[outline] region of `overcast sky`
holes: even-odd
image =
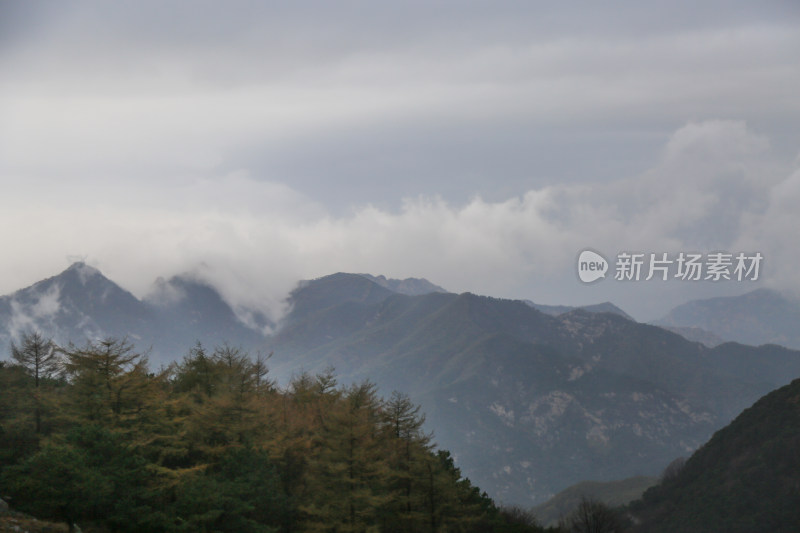
[[[274,310],[297,280],[343,271],[426,278],[450,290],[554,303],[582,304],[611,300],[641,320],[652,319],[689,298],[742,293],[762,285],[800,292],[800,245],[800,3],[795,1],[589,2],[405,2],[0,1],[0,293],[7,294],[84,260],[138,296],[146,295],[156,277],[192,272],[217,284],[231,303]],[[759,282],[621,282],[608,278],[586,286],[576,276],[576,258],[585,247],[599,251],[613,263],[617,252],[762,252],[764,259]]]

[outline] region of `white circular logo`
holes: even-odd
[[[605,274],[608,269],[608,263],[606,259],[599,254],[591,250],[583,250],[578,257],[578,275],[581,281],[585,283],[591,283],[601,278],[605,278]]]

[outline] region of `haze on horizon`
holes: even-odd
[[[690,298],[737,294],[765,285],[798,294],[800,176],[800,4],[789,1],[676,2],[654,8],[632,1],[560,4],[464,1],[383,3],[152,1],[125,4],[90,1],[0,3],[0,242],[6,259],[0,263],[0,293],[5,294],[55,274],[80,258],[138,296],[146,295],[156,277],[191,272],[217,285],[231,303],[276,311],[296,281],[342,271],[425,278],[447,289],[554,304],[586,304],[610,300],[640,320],[652,319]],[[765,260],[759,282],[579,282],[575,259],[587,247],[612,257],[618,252],[761,252]]]

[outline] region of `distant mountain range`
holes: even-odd
[[[800,350],[800,302],[771,289],[758,289],[739,296],[723,297],[691,301],[676,307],[654,324],[671,328],[698,328],[706,332],[721,340],[739,342],[744,344],[757,345],[772,343]]]
[[[603,482],[593,481],[584,481],[566,488],[545,503],[537,506],[532,510],[537,519],[543,526],[556,527],[561,519],[570,515],[580,504],[584,500],[598,501],[610,507],[620,507],[628,504],[632,501],[640,499],[645,491],[659,482],[659,478],[647,476],[637,476],[627,479]]]
[[[412,297],[391,292],[359,275],[337,274],[306,283],[290,296],[294,306],[283,328],[269,340],[273,369],[282,377],[300,368],[313,372],[333,365],[341,380],[372,379],[385,391],[402,389],[423,405],[439,444],[453,451],[472,479],[502,501],[525,503],[541,501],[562,488],[585,479],[608,479],[657,474],[675,457],[688,454],[759,396],[800,374],[800,353],[776,346],[753,347],[727,343],[712,349],[660,328],[631,321],[617,313],[595,313],[579,308],[555,316],[538,311],[528,303],[466,294],[432,293]]]
[[[758,397],[800,375],[800,352],[772,345],[756,348],[727,342],[712,349],[659,327],[637,323],[611,304],[581,309],[537,305],[528,302],[449,293],[425,280],[391,280],[378,276],[340,273],[301,283],[289,297],[290,311],[274,335],[266,337],[256,323],[244,323],[213,287],[187,275],[158,281],[152,295],[141,301],[86,264],[78,263],[56,276],[0,299],[0,342],[8,343],[15,333],[34,327],[61,343],[99,336],[128,336],[141,349],[152,347],[151,362],[157,366],[181,358],[198,340],[210,347],[226,341],[254,352],[272,353],[271,372],[282,384],[300,371],[317,372],[333,366],[341,383],[371,379],[387,397],[393,389],[406,392],[423,407],[438,444],[454,453],[460,467],[475,483],[501,502],[528,504],[541,502],[565,487],[586,479],[607,480],[659,473],[673,458],[689,454]]]
[[[662,328],[682,336],[688,340],[701,343],[708,347],[714,347],[726,342],[724,339],[711,332],[698,327],[686,326],[676,326],[660,325]]]

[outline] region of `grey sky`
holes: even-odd
[[[589,246],[611,256],[619,251],[763,251],[765,284],[798,291],[793,269],[800,256],[794,235],[798,226],[800,127],[800,5],[796,2],[263,2],[5,2],[0,2],[0,242],[7,259],[0,264],[0,292],[6,293],[59,271],[72,259],[83,258],[141,297],[156,277],[194,270],[219,284],[233,303],[274,308],[295,280],[345,270],[400,277],[423,276],[452,290],[530,299],[544,303],[588,303],[610,298],[639,318],[652,318],[690,297],[742,292],[755,285],[726,284],[577,282],[574,264],[578,251]]]

